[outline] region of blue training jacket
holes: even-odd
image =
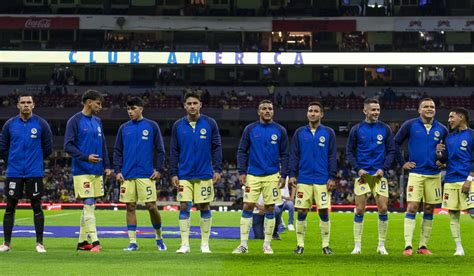
[[[428,175],[434,175],[440,173],[440,170],[436,164],[437,159],[436,152],[436,145],[445,140],[448,133],[447,128],[436,120],[433,121],[431,129],[428,132],[420,116],[416,118],[412,119],[405,122],[397,133],[394,138],[397,149],[397,159],[401,166],[406,162],[401,153],[401,148],[405,140],[408,139],[408,151],[409,157],[408,161],[416,163],[416,167],[410,170],[410,172]]]
[[[460,131],[454,131],[447,136],[445,141],[446,147],[442,154],[441,162],[447,163],[447,169],[445,177],[445,183],[464,182],[471,172],[474,172],[474,130],[468,128],[468,129]]]
[[[292,139],[291,144],[289,167],[289,177],[297,177],[298,183],[307,184],[326,184],[329,179],[335,180],[337,172],[337,162],[336,139],[334,130],[321,124],[317,127],[314,136],[309,125],[304,126],[297,129]]]
[[[280,172],[281,177],[285,179],[288,174],[289,145],[287,133],[284,127],[277,123],[273,122],[266,124],[257,121],[246,126],[242,135],[238,149],[237,156],[237,167],[239,174],[248,174],[256,176],[262,176],[274,174]]]
[[[157,123],[144,117],[142,120],[136,121],[131,120],[121,125],[118,132],[114,148],[114,165],[115,173],[121,172],[125,180],[136,178],[149,178],[155,170],[163,174],[163,170],[165,158],[165,152],[161,132]],[[156,151],[156,164],[154,167],[154,159]]]
[[[369,123],[364,120],[351,128],[346,148],[346,158],[357,173],[361,168],[371,174],[375,174],[378,169],[382,169],[386,173],[391,166],[395,157],[396,149],[390,127],[385,123],[378,121],[374,123]]]
[[[192,127],[186,116],[176,121],[172,128],[172,132],[170,150],[170,168],[171,176],[177,176],[182,180],[200,179],[203,180],[213,178],[213,172],[222,173],[222,151],[221,138],[216,121],[210,117],[201,114],[194,129]]]
[[[51,130],[47,122],[42,118],[33,114],[26,122],[21,119],[20,115],[10,118],[5,124],[2,129],[2,135],[0,139],[0,155],[5,161],[7,165],[6,176],[10,178],[21,178],[44,177],[44,161],[52,152],[52,135]]]
[[[64,150],[72,156],[72,172],[73,176],[80,175],[103,175],[103,171],[105,168],[109,169],[110,165],[106,144],[106,142],[101,121],[97,116],[85,116],[82,112],[78,112],[68,120],[64,140]],[[88,156],[92,154],[96,154],[103,159],[96,164],[88,162]]]

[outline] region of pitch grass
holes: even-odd
[[[408,257],[402,255],[403,245],[403,214],[390,214],[388,238],[386,244],[389,256],[376,255],[377,235],[377,215],[368,213],[365,217],[362,254],[358,256],[350,255],[353,245],[352,222],[353,214],[345,213],[331,213],[331,246],[336,254],[332,256],[321,255],[319,228],[317,222],[317,214],[311,213],[308,218],[308,228],[304,255],[298,256],[293,253],[296,242],[295,232],[284,231],[281,235],[283,241],[272,241],[275,255],[264,255],[261,250],[262,240],[253,240],[249,242],[250,253],[245,255],[234,255],[230,252],[239,244],[239,240],[219,239],[211,240],[212,254],[201,254],[199,250],[199,240],[191,238],[191,253],[186,255],[176,255],[175,250],[179,247],[180,239],[165,239],[169,249],[166,253],[157,251],[153,239],[139,239],[140,250],[136,252],[122,252],[128,243],[127,239],[116,238],[100,239],[104,250],[97,254],[89,252],[76,252],[75,247],[77,242],[76,238],[47,238],[44,243],[48,251],[45,255],[34,252],[34,238],[12,238],[13,251],[0,255],[1,275],[179,275],[324,275],[329,274],[348,275],[389,275],[418,274],[438,275],[457,274],[474,275],[474,220],[464,214],[461,219],[462,236],[466,257],[453,257],[454,245],[449,228],[449,215],[436,215],[429,248],[434,252],[433,256],[415,255]],[[46,225],[78,225],[80,210],[64,210],[62,211],[46,211]],[[97,213],[97,222],[99,226],[125,226],[125,211],[99,211]],[[239,226],[240,212],[213,212],[213,226]],[[18,210],[16,216],[16,225],[33,225],[31,210]],[[162,212],[163,224],[169,226],[177,226],[177,212]],[[139,225],[149,226],[149,219],[146,211],[138,211]],[[415,247],[418,240],[421,215],[418,215],[415,233]],[[192,212],[192,225],[199,225],[199,212]],[[1,219],[4,212],[0,212]]]

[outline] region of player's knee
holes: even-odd
[[[357,214],[359,216],[363,216],[365,212],[365,208],[361,207],[356,207],[355,210],[355,214]]]
[[[31,199],[31,206],[33,210],[34,213],[36,214],[41,213],[43,212],[40,199]]]
[[[128,203],[127,202],[126,207],[127,212],[135,212],[136,210],[136,204],[132,203]]]
[[[5,211],[6,214],[14,214],[16,209],[17,203],[18,205],[18,200],[14,199],[7,199],[7,205]]]
[[[379,214],[386,214],[388,210],[386,205],[384,206],[380,206],[378,209]]]
[[[268,212],[272,212],[273,214],[276,210],[275,205],[266,205],[264,206],[266,214]]]
[[[252,212],[253,212],[253,210],[255,206],[255,204],[245,203],[244,202],[243,211]]]
[[[425,204],[424,209],[424,213],[431,214],[432,214],[434,210],[433,205],[429,204]]]
[[[200,211],[209,211],[210,209],[210,204],[208,203],[201,203],[203,204],[199,204],[199,207]]]
[[[155,203],[153,202],[148,202],[147,204],[146,202],[146,207],[149,212],[153,212],[158,209],[157,208],[157,207]]]

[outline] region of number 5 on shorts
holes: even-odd
[[[151,196],[153,192],[152,191],[151,187],[148,187],[146,188],[147,196]]]

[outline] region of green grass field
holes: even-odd
[[[77,240],[73,238],[45,238],[46,254],[39,254],[34,251],[34,238],[13,238],[12,242],[13,250],[0,256],[1,275],[21,275],[25,274],[46,275],[106,275],[110,274],[123,275],[190,275],[211,274],[240,275],[246,274],[265,275],[288,273],[294,275],[337,274],[389,274],[393,275],[412,274],[427,274],[442,275],[453,274],[474,275],[474,221],[467,215],[462,216],[461,223],[463,243],[466,257],[453,257],[454,245],[449,228],[449,215],[436,215],[429,248],[434,252],[433,256],[415,255],[408,257],[402,255],[403,245],[403,214],[390,214],[388,236],[386,244],[389,256],[376,255],[377,235],[377,214],[366,214],[361,256],[350,255],[353,245],[352,222],[353,214],[345,213],[331,213],[331,246],[336,255],[326,256],[321,254],[319,229],[316,214],[312,212],[308,218],[308,230],[305,242],[305,254],[296,256],[293,252],[296,242],[295,232],[286,231],[281,235],[282,240],[272,242],[275,255],[264,255],[261,250],[262,240],[252,240],[249,244],[249,255],[232,255],[231,251],[239,244],[238,240],[213,239],[210,244],[213,254],[201,254],[199,249],[200,241],[196,239],[191,239],[191,253],[186,255],[176,255],[175,250],[179,247],[180,239],[166,239],[168,252],[158,252],[152,239],[139,239],[140,250],[136,252],[123,252],[122,248],[127,247],[128,239],[115,238],[101,239],[103,249],[101,253],[75,252]],[[80,210],[64,210],[62,211],[45,211],[47,225],[78,225]],[[98,226],[125,226],[125,211],[106,211],[100,210],[96,213]],[[213,226],[239,226],[240,212],[213,212]],[[33,225],[31,210],[18,210],[16,216],[16,225]],[[163,224],[167,226],[177,226],[178,216],[177,212],[162,212]],[[149,226],[148,214],[144,211],[139,211],[139,226]],[[415,232],[415,247],[418,240],[421,215],[417,215],[417,228]],[[192,212],[192,225],[199,225],[199,212]],[[0,211],[0,218],[4,217]]]

